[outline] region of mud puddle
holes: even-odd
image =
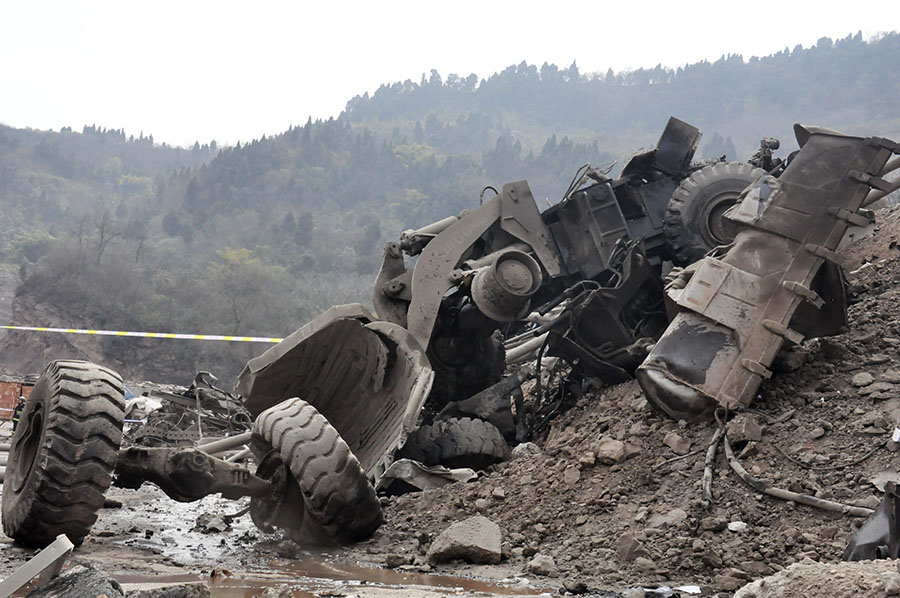
[[[266,589],[287,586],[294,597],[348,596],[401,596],[418,597],[455,595],[460,594],[490,596],[534,596],[542,594],[541,590],[524,586],[525,580],[509,580],[517,585],[501,585],[473,579],[371,568],[344,564],[332,564],[309,560],[304,560],[293,563],[276,565],[270,568],[231,574],[227,572],[218,574],[214,577],[187,574],[163,576],[153,575],[116,575],[125,591],[168,584],[207,581],[213,598],[250,598],[261,595]]]

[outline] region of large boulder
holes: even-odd
[[[443,562],[453,560],[462,560],[470,563],[487,564],[495,564],[501,562],[501,532],[499,526],[488,518],[481,516],[474,516],[463,521],[454,523],[438,536],[432,544],[427,555],[430,562]]]

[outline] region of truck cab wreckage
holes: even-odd
[[[865,207],[900,186],[884,177],[900,167],[900,145],[885,139],[852,137],[824,129],[794,126],[800,148],[786,161],[772,159],[773,139],[748,163],[691,163],[700,135],[696,128],[671,118],[655,149],[632,156],[616,180],[588,166],[580,170],[560,202],[541,213],[526,182],[509,183],[478,208],[404,234],[387,245],[372,297],[377,316],[359,304],[333,307],[248,363],[235,386],[253,420],[252,431],[195,447],[122,446],[123,382],[114,371],[82,361],[50,362],[32,392],[13,440],[2,500],[3,531],[22,545],[45,546],[63,532],[77,545],[88,534],[110,484],[136,488],[146,481],[157,485],[173,500],[190,501],[218,492],[228,499],[249,495],[252,521],[263,530],[284,529],[299,543],[346,543],[369,537],[384,518],[376,492],[397,457],[410,457],[427,465],[465,465],[467,443],[478,442],[481,467],[505,456],[506,439],[526,439],[520,385],[530,374],[521,369],[503,379],[504,364],[548,355],[564,360],[575,374],[612,384],[636,377],[650,404],[672,417],[691,421],[709,417],[720,407],[735,411],[751,402],[781,347],[841,331],[846,325],[846,299],[837,249],[848,227],[870,224]],[[220,458],[222,451],[248,445],[256,468]]]

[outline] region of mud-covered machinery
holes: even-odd
[[[547,312],[566,301],[564,311],[531,334],[586,372],[612,382],[636,370],[650,402],[674,416],[693,418],[717,406],[747,404],[781,344],[834,329],[844,309],[839,270],[822,266],[836,261],[835,248],[848,224],[864,223],[859,207],[897,186],[881,178],[900,164],[886,159],[900,148],[887,140],[853,138],[822,130],[797,129],[801,148],[789,164],[777,163],[764,146],[753,165],[733,163],[690,164],[700,133],[672,118],[655,149],[633,157],[616,181],[590,169],[580,173],[560,203],[540,213],[526,182],[511,183],[477,209],[405,234],[386,248],[373,299],[378,317],[359,305],[335,306],[247,364],[236,387],[254,420],[252,432],[198,447],[132,447],[120,450],[124,405],[121,379],[111,370],[82,362],[52,361],[34,388],[13,439],[3,499],[4,533],[23,544],[44,545],[63,532],[78,544],[88,533],[115,473],[118,484],[133,488],[149,480],[175,500],[190,501],[215,492],[227,497],[250,496],[253,521],[262,529],[284,528],[303,542],[349,542],[369,536],[383,520],[374,487],[424,417],[489,385],[500,377],[504,355],[494,333],[517,326],[529,312]],[[730,240],[735,241],[671,278],[668,307],[678,312],[669,324],[661,279],[662,262],[684,266]],[[255,456],[255,470],[215,456],[246,443]],[[425,437],[436,446],[445,446],[445,437]],[[734,208],[744,188],[757,181]]]

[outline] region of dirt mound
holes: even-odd
[[[560,572],[556,582],[579,580],[596,589],[658,584],[699,584],[711,590],[727,592],[807,558],[835,563],[862,520],[761,495],[731,472],[720,449],[715,463],[712,505],[702,503],[701,484],[706,449],[717,427],[713,424],[683,426],[651,410],[634,381],[589,393],[553,422],[537,456],[512,459],[476,481],[391,499],[384,512],[388,523],[355,555],[364,560],[383,562],[386,554],[405,554],[418,563],[434,537],[454,521],[482,513],[502,527],[506,562],[523,570],[537,552],[552,557]],[[782,488],[848,504],[875,507],[882,495],[871,480],[897,463],[887,441],[900,416],[900,254],[893,240],[900,238],[900,211],[887,209],[878,213],[879,231],[848,248],[851,331],[837,337],[808,341],[774,365],[779,372],[763,386],[749,411],[744,440],[731,436],[741,464],[753,475]],[[439,571],[454,571],[453,565],[441,565]]]

